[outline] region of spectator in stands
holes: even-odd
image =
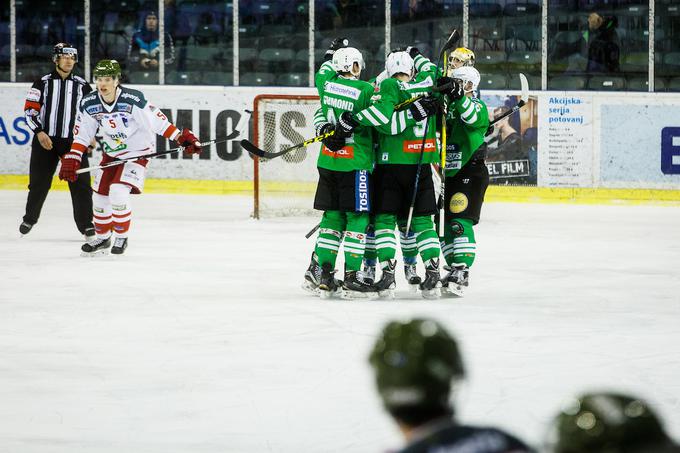
[[[358,0],[337,0],[330,3],[328,7],[330,8],[332,19],[332,25],[334,29],[349,27],[356,23],[357,18],[365,17],[365,11],[362,16],[362,9]]]
[[[587,45],[587,51],[588,59],[586,71],[592,73],[611,73],[619,71],[619,63],[620,51],[616,29],[618,25],[618,21],[616,17],[604,17],[594,11],[588,17],[588,30],[584,32],[583,38]]]
[[[553,420],[546,447],[547,453],[675,453],[680,452],[680,447],[673,442],[663,428],[658,417],[645,401],[633,396],[608,392],[584,394],[570,402]]]
[[[157,69],[159,64],[160,48],[158,26],[158,18],[155,12],[152,11],[146,14],[142,27],[132,37],[128,50],[128,67],[132,69]],[[171,36],[165,32],[165,64],[171,64],[174,60],[174,46]]]
[[[397,424],[407,443],[400,453],[451,452],[488,453],[520,453],[533,451],[521,441],[508,433],[492,427],[479,427],[461,424],[454,418],[454,409],[451,399],[465,374],[460,352],[456,341],[439,323],[430,319],[414,319],[406,321],[394,321],[387,324],[380,333],[369,357],[370,363],[374,369],[376,385],[384,406]]]
[[[497,145],[495,148],[488,147],[488,160],[492,162],[495,161],[502,161],[527,159],[522,150],[522,140],[520,135],[516,129],[510,124],[510,115],[495,124],[494,136],[489,141],[489,145],[496,141]],[[510,110],[508,106],[499,106],[494,111],[494,117],[498,117]]]

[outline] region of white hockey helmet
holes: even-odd
[[[393,52],[388,55],[385,65],[388,77],[391,77],[398,73],[402,73],[407,75],[413,77],[415,71],[414,66],[414,61],[408,52],[402,51]]]
[[[358,77],[362,69],[365,69],[365,63],[362,54],[358,49],[351,47],[346,47],[336,50],[332,59],[332,64],[335,71],[344,73],[348,72]],[[359,68],[359,72],[355,74],[354,67],[355,62]]]
[[[479,84],[481,80],[481,76],[477,69],[471,66],[462,66],[451,71],[451,78],[460,80],[463,84],[463,88],[465,92],[477,92]],[[468,90],[468,82],[472,85]]]

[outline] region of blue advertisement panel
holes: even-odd
[[[658,188],[676,188],[680,182],[680,106],[657,106],[645,104],[609,105],[601,105],[601,127],[600,182],[603,187]]]

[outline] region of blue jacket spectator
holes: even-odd
[[[160,50],[159,43],[158,18],[155,12],[151,11],[145,16],[144,23],[141,29],[133,34],[128,51],[128,66],[132,69],[154,69],[158,67]],[[175,58],[173,40],[169,34],[165,32],[165,63],[169,64],[173,63]]]

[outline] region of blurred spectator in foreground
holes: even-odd
[[[158,68],[160,55],[160,48],[158,26],[158,18],[155,12],[151,11],[146,15],[141,29],[133,34],[128,51],[128,68],[133,69],[154,69]],[[171,64],[174,60],[174,46],[171,36],[165,32],[165,64]]]
[[[520,440],[498,429],[489,427],[477,427],[459,424],[454,417],[454,409],[451,399],[457,385],[464,379],[464,368],[456,341],[438,322],[428,319],[415,319],[404,322],[394,321],[387,324],[381,332],[368,359],[374,369],[377,388],[385,407],[397,424],[407,443],[400,453],[432,452],[501,453],[519,453],[533,451]]]
[[[663,428],[658,417],[646,403],[639,398],[621,394],[604,392],[584,394],[572,401],[557,415],[552,424],[546,445],[548,453],[680,453],[680,447],[673,443]]]

